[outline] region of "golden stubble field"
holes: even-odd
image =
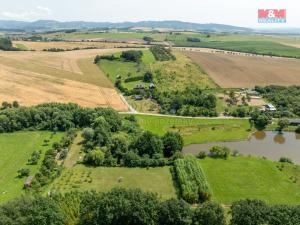
[[[197,52],[187,51],[184,53],[201,66],[212,78],[220,87],[229,88],[252,87],[256,86],[277,85],[285,86],[294,85],[300,85],[300,60],[298,59],[281,58],[257,56],[244,56],[219,53]]]
[[[0,102],[17,100],[22,105],[28,106],[46,102],[60,102],[64,103],[73,102],[85,107],[111,107],[119,111],[127,111],[127,107],[122,100],[110,81],[102,71],[97,66],[93,64],[93,58],[98,54],[110,54],[120,50],[116,49],[104,49],[98,50],[95,49],[91,50],[86,50],[63,52],[56,53],[48,52],[8,52],[0,51]]]

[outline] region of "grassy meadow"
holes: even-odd
[[[4,134],[0,134],[0,156],[1,160],[0,167],[0,203],[19,196],[25,193],[23,189],[23,185],[26,178],[18,178],[17,170],[24,168],[28,168],[30,171],[30,175],[34,175],[38,170],[41,164],[45,151],[49,149],[53,142],[58,142],[64,133],[57,133],[54,135],[50,132],[40,132],[20,132]],[[38,151],[41,150],[42,152],[38,165],[27,165],[28,159],[30,158],[33,151]],[[49,144],[45,145],[44,140],[49,140]]]
[[[219,159],[214,159],[208,158],[199,161],[206,175],[209,184],[213,192],[213,200],[225,204],[230,204],[235,201],[246,198],[263,200],[270,204],[299,204],[300,200],[300,188],[299,183],[295,183],[293,179],[291,179],[291,171],[282,171],[278,168],[279,163],[278,163],[263,159],[254,157],[231,157],[227,160]],[[296,166],[298,171],[300,166]]]
[[[185,118],[161,116],[136,115],[138,122],[143,129],[150,131],[158,135],[162,135],[168,131],[174,131],[179,132],[183,136],[185,145],[200,143],[222,141],[229,141],[245,139],[250,135],[251,129],[249,121],[246,119],[205,119],[189,118]]]
[[[139,188],[145,191],[149,191],[157,193],[163,199],[168,199],[176,196],[175,188],[174,187],[171,173],[169,167],[151,168],[148,169],[144,168],[125,168],[117,167],[113,168],[99,167],[87,167],[83,165],[75,165],[74,167],[64,170],[64,171],[60,178],[56,179],[50,188],[62,192],[68,192],[72,190],[94,190],[102,192],[107,191],[115,187],[132,188]]]

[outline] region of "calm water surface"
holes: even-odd
[[[258,131],[252,135],[249,139],[245,141],[227,142],[214,142],[202,144],[195,144],[184,147],[183,152],[197,155],[196,154],[200,151],[208,151],[212,146],[219,145],[223,145],[229,147],[232,151],[235,150],[244,155],[249,155],[264,156],[269,159],[276,161],[282,156],[287,157],[291,159],[296,163],[300,164],[300,135],[293,132],[285,132],[281,134],[277,132],[268,131],[266,132],[262,131]]]

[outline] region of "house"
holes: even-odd
[[[269,103],[270,104],[265,105],[265,110],[268,111],[276,111],[277,110],[275,106],[273,104]]]
[[[260,96],[260,93],[254,90],[247,90],[244,92],[250,96]]]
[[[143,84],[137,84],[135,87],[135,89],[144,89],[145,88]]]
[[[26,180],[24,184],[24,188],[28,188],[31,187],[32,183],[34,177],[33,176],[29,176]]]
[[[149,86],[150,89],[154,89],[156,87],[154,83],[150,83]]]
[[[300,124],[300,119],[289,119],[289,125],[294,126],[299,126]]]

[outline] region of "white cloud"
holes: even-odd
[[[3,16],[10,19],[17,19],[28,20],[44,18],[50,15],[52,15],[52,13],[51,9],[48,8],[43,6],[38,6],[34,8],[34,9],[26,11],[2,11],[1,14]]]

